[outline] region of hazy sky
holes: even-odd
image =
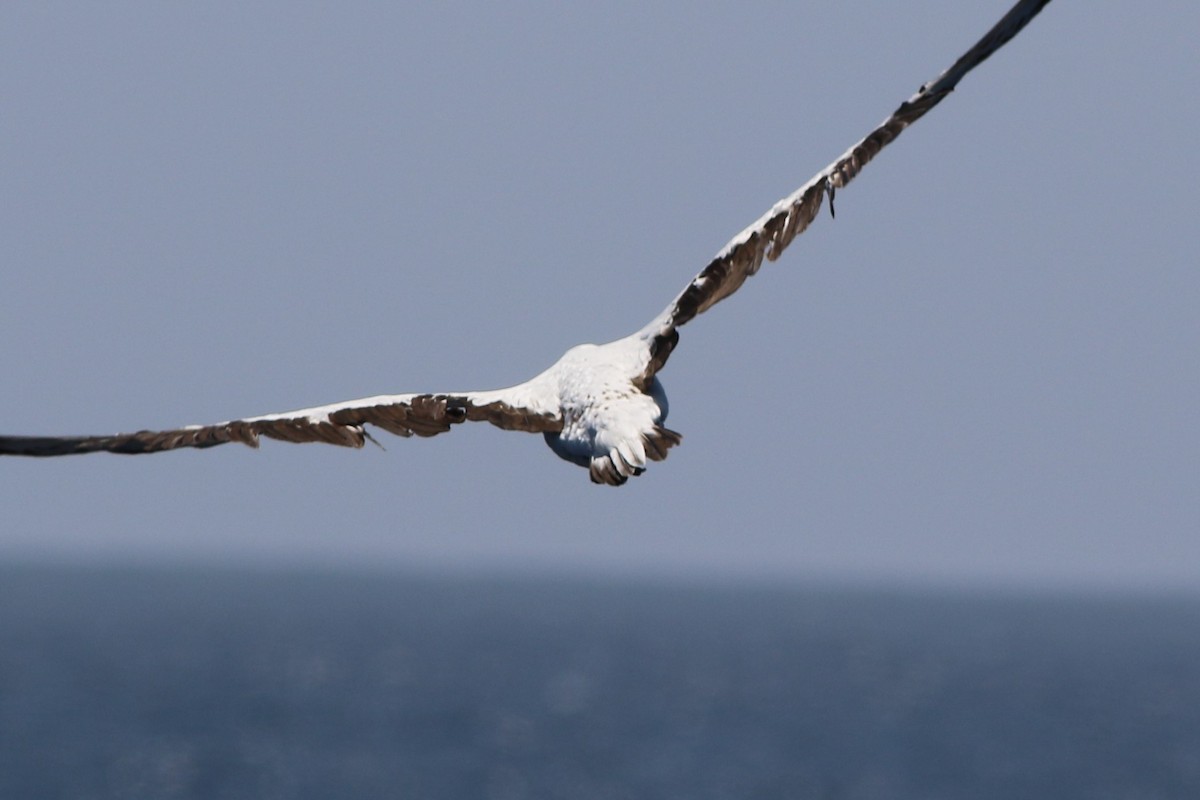
[[[778,576],[1200,587],[1200,275],[1196,229],[1200,3],[1059,0],[872,164],[783,257],[686,329],[663,378],[683,445],[621,490],[595,486],[535,437],[468,425],[430,441],[380,436],[387,451],[273,443],[148,456],[0,460],[0,557],[298,564],[461,565]],[[525,380],[578,341],[609,341],[641,327],[739,230],[836,156],[967,48],[1006,10],[1008,0],[845,3],[391,4],[8,4],[0,14],[0,298],[0,430],[26,434],[102,433],[208,422],[385,392],[487,389]]]

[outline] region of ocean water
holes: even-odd
[[[1025,595],[623,581],[193,570],[86,570],[0,566],[0,798],[207,798],[859,798],[1200,798],[1200,598]]]

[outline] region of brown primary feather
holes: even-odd
[[[46,437],[0,436],[0,455],[55,456],[103,451],[126,454],[141,454],[181,448],[205,448],[231,442],[257,447],[261,436],[293,443],[317,442],[360,448],[368,437],[362,425],[373,424],[396,435],[430,437],[450,430],[451,426],[466,421],[486,421],[506,430],[549,432],[561,430],[561,420],[554,416],[534,413],[498,402],[476,405],[463,396],[425,394],[415,396],[406,402],[343,408],[329,413],[327,420],[305,416],[251,419],[159,431],[146,430],[108,436],[80,436]]]

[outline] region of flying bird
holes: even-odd
[[[939,76],[925,84],[870,133],[733,238],[659,315],[636,333],[606,344],[582,344],[568,350],[555,364],[529,380],[504,390],[384,395],[212,424],[102,436],[0,436],[0,455],[55,456],[105,451],[126,454],[151,453],[185,447],[204,448],[235,441],[257,448],[261,436],[289,442],[321,442],[359,448],[373,438],[365,426],[372,425],[399,436],[435,436],[465,421],[487,421],[502,429],[540,433],[557,456],[587,469],[594,484],[620,485],[644,471],[649,461],[661,461],[682,437],[664,426],[668,410],[667,397],[658,376],[679,340],[679,328],[737,290],[766,260],[773,261],[815,219],[827,195],[833,215],[835,191],[846,186],[886,145],[945,98],[968,73],[1023,29],[1050,0],[1020,0],[984,37]]]

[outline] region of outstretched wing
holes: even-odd
[[[815,218],[827,193],[832,214],[835,191],[849,183],[869,161],[906,128],[933,108],[950,93],[964,76],[1022,30],[1050,0],[1020,0],[986,35],[937,78],[925,84],[876,128],[792,194],[784,198],[730,241],[663,312],[636,335],[649,345],[652,357],[643,380],[647,380],[662,368],[678,340],[677,328],[735,292],[748,277],[756,273],[765,259],[772,261],[778,258],[795,237],[803,232]]]
[[[360,448],[370,437],[364,426],[369,424],[403,437],[415,435],[426,437],[449,431],[452,425],[466,421],[487,421],[503,429],[536,432],[559,431],[562,427],[561,415],[550,397],[540,395],[530,383],[508,389],[475,393],[383,395],[335,404],[206,425],[198,425],[160,431],[149,430],[106,436],[72,436],[56,437],[0,436],[0,455],[55,456],[104,451],[127,454],[151,453],[185,447],[205,448],[235,441],[257,448],[262,436],[289,442],[318,442]]]

